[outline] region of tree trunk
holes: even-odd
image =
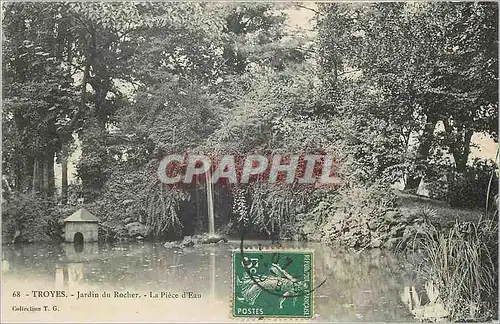
[[[48,197],[50,195],[49,192],[49,165],[48,161],[50,158],[50,154],[43,158],[43,162],[41,163],[42,169],[42,182],[41,186],[42,190],[42,193],[44,197]]]
[[[62,157],[61,162],[62,173],[61,194],[61,200],[62,204],[67,204],[68,194],[68,188],[67,167],[69,155],[70,154],[69,149],[72,135],[74,127],[80,116],[86,108],[86,96],[87,94],[86,87],[88,83],[90,75],[91,59],[87,54],[86,58],[81,87],[80,92],[80,99],[79,106],[77,110],[70,121],[65,131],[65,136],[66,140],[63,141]]]
[[[448,139],[449,144],[448,144],[450,151],[454,157],[455,163],[456,168],[458,173],[464,173],[467,165],[468,159],[470,152],[470,144],[472,136],[474,132],[473,130],[466,126],[464,126],[464,130],[462,134],[457,133],[464,136],[454,136],[454,129],[450,124],[448,120],[444,120],[445,129]],[[457,138],[457,140],[452,141],[451,138]]]
[[[19,164],[15,166],[14,186],[14,190],[19,191],[23,190],[22,183],[23,176],[22,174],[24,170],[20,166]]]
[[[420,144],[417,153],[415,164],[418,168],[414,174],[409,174],[405,186],[405,190],[415,191],[416,192],[420,183],[422,179],[422,174],[421,170],[422,166],[427,160],[432,144],[434,137],[434,132],[437,122],[437,118],[433,116],[427,116],[427,121],[424,127],[423,133],[420,139]]]
[[[66,149],[63,149],[62,155],[61,166],[62,171],[61,182],[61,202],[64,206],[65,205],[67,204],[68,194],[68,155]]]
[[[31,190],[31,194],[32,196],[36,196],[43,188],[43,183],[44,173],[43,175],[44,166],[43,161],[39,158],[41,157],[36,157],[34,158],[33,169],[32,183]]]
[[[31,195],[34,196],[35,196],[38,190],[39,186],[39,162],[38,158],[35,157],[34,159],[33,168],[32,184],[31,191]]]
[[[47,184],[48,194],[49,198],[54,196],[55,186],[55,177],[54,164],[55,152],[51,150],[49,153],[47,160],[47,170],[48,174],[47,179],[48,183]]]
[[[465,132],[463,145],[459,146],[463,148],[462,150],[456,150],[456,148],[453,152],[453,155],[455,160],[455,164],[458,172],[462,174],[464,173],[467,165],[468,159],[468,157],[470,153],[470,144],[473,133],[473,131],[469,129],[468,128]]]
[[[20,180],[19,184],[19,188],[23,193],[30,194],[32,190],[33,186],[33,175],[35,159],[31,156],[28,156],[26,160],[26,169],[24,170],[23,168],[19,168],[20,173],[19,174]]]

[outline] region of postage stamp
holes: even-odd
[[[262,250],[252,249],[243,251],[237,250],[232,251],[232,316],[237,318],[246,317],[252,318],[259,317],[290,318],[311,318],[313,314],[314,263],[313,251],[307,250],[292,250],[276,249]]]

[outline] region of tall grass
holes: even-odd
[[[498,221],[485,221],[461,223],[457,222],[447,231],[439,230],[429,222],[414,240],[412,246],[423,255],[420,272],[424,280],[430,280],[437,286],[440,298],[445,308],[449,313],[450,320],[457,321],[482,321],[498,317]]]

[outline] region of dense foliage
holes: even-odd
[[[18,230],[38,241],[52,237],[53,222],[66,215],[58,212],[77,197],[101,219],[106,238],[119,238],[126,234],[125,225],[136,222],[148,226],[153,237],[174,237],[206,231],[206,186],[204,182],[173,188],[160,183],[155,174],[159,161],[167,153],[199,152],[209,154],[266,152],[296,154],[324,151],[335,156],[337,172],[344,182],[339,188],[299,188],[256,181],[247,185],[215,188],[217,230],[235,233],[240,215],[250,218],[254,232],[268,233],[279,229],[288,236],[308,238],[311,226],[327,226],[327,240],[335,240],[334,219],[350,218],[354,246],[363,246],[374,242],[365,232],[369,223],[387,231],[385,222],[373,222],[395,208],[390,186],[404,177],[407,189],[415,191],[422,178],[434,184],[430,194],[458,206],[480,207],[498,191],[489,183],[495,164],[468,163],[472,134],[483,131],[496,140],[498,111],[497,85],[498,29],[497,3],[425,3],[323,4],[302,11],[314,11],[313,32],[292,30],[287,23],[287,13],[299,9],[290,4],[250,3],[161,3],[4,3],[3,73],[4,77],[3,144],[3,183],[8,194],[3,199],[3,231],[10,240]],[[76,149],[82,152],[77,161],[77,185],[68,185],[68,160]],[[62,164],[61,191],[56,190],[54,163]]]

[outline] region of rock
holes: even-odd
[[[217,235],[215,236],[207,236],[203,238],[202,243],[202,244],[206,244],[219,243],[221,240],[223,244],[224,243],[227,242],[227,239],[223,237]]]
[[[127,235],[130,237],[135,237],[140,236],[145,237],[149,235],[150,233],[150,227],[145,225],[138,222],[134,222],[126,225],[125,228],[127,231]]]
[[[296,241],[302,241],[317,242],[321,242],[321,240],[322,238],[320,233],[314,233],[314,234],[301,238],[296,239]]]
[[[121,225],[115,225],[117,226],[113,227],[108,226],[106,227],[112,229],[110,230],[116,233],[117,237],[118,237],[122,238],[127,236],[128,234],[128,232],[125,226]]]
[[[402,222],[408,223],[412,222],[415,217],[416,219],[416,217],[413,213],[413,211],[405,209],[402,209],[401,212],[401,218]]]
[[[317,227],[314,223],[309,221],[305,223],[301,230],[302,234],[306,235],[310,235],[314,233],[316,231]]]
[[[195,243],[195,245],[206,244],[225,243],[228,241],[226,237],[217,234],[213,235],[211,235],[204,233],[206,234],[192,236],[192,238]]]
[[[179,245],[179,246],[184,248],[185,247],[191,247],[195,245],[195,240],[194,242],[193,237],[189,236],[185,236],[182,241]]]
[[[334,213],[331,218],[331,223],[334,224],[334,228],[338,231],[340,231],[344,228],[349,226],[345,224],[349,223],[349,215],[346,213],[342,211],[338,211]]]
[[[373,238],[370,243],[370,247],[373,248],[379,248],[382,244],[381,240],[378,238]]]
[[[177,248],[179,247],[179,243],[177,242],[166,242],[164,245],[165,248]]]
[[[374,230],[378,229],[378,228],[380,225],[380,223],[378,219],[376,218],[372,219],[367,223],[367,225],[370,230]]]
[[[444,308],[443,304],[439,303],[430,304],[415,308],[412,312],[416,318],[420,321],[424,321],[428,322],[429,321],[436,322],[447,321],[447,318],[449,315],[448,311]]]
[[[392,210],[388,210],[384,215],[384,219],[387,221],[392,222],[400,222],[401,220],[401,216],[400,212]]]
[[[344,235],[342,239],[345,245],[349,246],[347,247],[357,248],[361,246],[360,239],[361,239],[360,234],[356,229],[352,229]]]
[[[164,245],[165,248],[186,248],[191,247],[198,246],[202,244],[219,244],[228,242],[227,238],[218,235],[214,236],[210,236],[207,234],[201,234],[203,235],[184,236],[181,242],[166,242]]]
[[[400,242],[401,238],[391,238],[384,242],[383,247],[390,249],[395,249],[395,248],[399,242]]]
[[[405,226],[401,224],[396,224],[398,225],[395,225],[390,228],[390,232],[389,232],[391,237],[402,237],[404,233],[405,227]]]

